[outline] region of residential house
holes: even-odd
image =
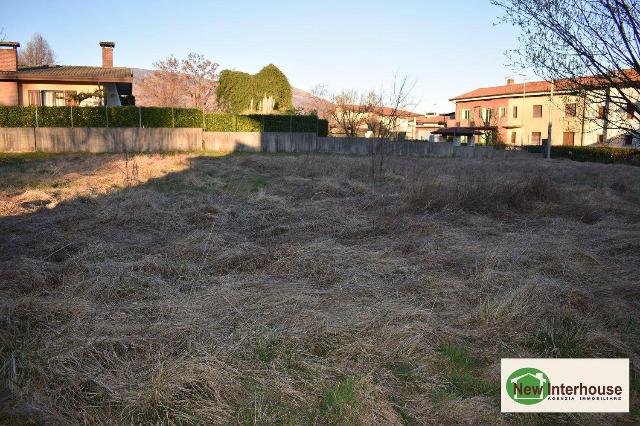
[[[131,105],[136,102],[132,94],[133,77],[131,68],[113,67],[113,51],[116,43],[110,42],[99,42],[102,50],[102,67],[89,66],[48,65],[35,67],[18,67],[19,43],[3,41],[0,45],[0,105],[43,106],[56,106],[75,105],[78,99],[78,94],[93,94],[97,92],[105,94],[103,99],[96,98],[99,103],[105,103],[109,106]]]
[[[493,131],[497,136],[499,141],[508,145],[541,145],[548,137],[548,129],[550,122],[552,129],[551,139],[553,145],[577,145],[582,146],[599,144],[618,145],[633,145],[638,142],[621,128],[610,124],[622,120],[638,120],[626,111],[606,105],[586,105],[585,97],[580,97],[570,89],[570,84],[563,82],[552,83],[544,81],[525,82],[517,84],[510,78],[506,85],[476,89],[450,99],[456,106],[455,120],[450,120],[446,130],[441,133],[459,137],[463,142],[476,135],[481,144]]]
[[[358,131],[358,136],[370,137],[372,134],[370,127],[373,121],[378,120],[389,125],[393,117],[395,122],[391,124],[392,132],[402,138],[414,139],[414,118],[421,117],[421,114],[387,107],[378,107],[371,110],[368,108],[357,105],[349,105],[344,107],[344,112],[339,106],[334,114],[339,117],[342,114],[349,114],[352,118],[346,120],[351,123],[360,123]],[[335,122],[331,123],[332,133],[338,134],[342,131]]]
[[[411,139],[421,140],[439,141],[439,135],[433,132],[446,127],[448,121],[453,120],[456,113],[444,114],[427,113],[427,115],[415,117],[409,123],[413,130],[411,132]]]

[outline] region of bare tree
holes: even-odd
[[[18,58],[20,67],[32,67],[55,64],[56,56],[46,39],[40,33],[35,33],[23,49],[21,49],[20,54]]]
[[[385,152],[389,142],[396,142],[399,136],[399,121],[409,108],[415,106],[410,95],[416,83],[407,78],[395,76],[390,91],[380,90],[372,90],[365,92],[354,90],[344,90],[330,97],[331,101],[331,107],[328,111],[331,125],[337,128],[338,133],[343,134],[349,138],[354,138],[367,133],[370,139],[369,152],[371,159],[371,167],[370,172],[372,180],[384,177]]]
[[[367,93],[362,93],[356,90],[343,90],[331,96],[332,106],[328,112],[330,119],[330,125],[337,129],[338,133],[343,134],[349,138],[355,138],[367,131],[367,122],[375,109],[379,106],[376,101],[371,92]]]
[[[207,59],[201,54],[191,53],[184,59],[180,60],[172,56],[153,64],[157,70],[142,79],[138,86],[136,95],[140,98],[141,104],[157,106],[163,106],[197,108],[212,111],[218,110],[215,93],[218,76],[218,71],[219,64]]]
[[[326,85],[322,84],[318,84],[312,88],[310,92],[311,96],[308,102],[310,107],[303,109],[303,113],[315,113],[320,118],[326,119],[330,118],[331,112],[335,109],[335,105],[329,100],[328,100],[331,96]]]
[[[415,107],[415,103],[411,96],[416,83],[405,76],[401,77],[397,75],[394,78],[390,92],[383,92],[377,93],[373,92],[369,95],[370,99],[370,103],[377,105],[372,116],[375,124],[371,126],[374,133],[375,141],[372,145],[371,160],[371,176],[373,180],[383,178],[385,173],[385,146],[387,141],[397,142],[400,134],[398,123],[401,117],[407,110]]]
[[[606,133],[607,127],[620,129],[640,137],[638,129],[640,109],[640,23],[640,2],[636,0],[492,0],[493,4],[502,8],[505,13],[501,20],[520,28],[520,47],[510,54],[514,67],[533,68],[539,76],[552,83],[555,92],[575,94],[585,110],[591,108],[599,111],[585,111],[584,116],[600,119]],[[627,114],[608,114],[616,110]]]

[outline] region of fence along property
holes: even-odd
[[[242,115],[206,113],[196,109],[137,107],[16,107],[0,107],[0,152],[92,152],[209,151],[249,151],[303,153],[319,153],[349,155],[368,155],[372,149],[373,140],[361,138],[350,139],[327,137],[329,123],[314,116],[257,115]],[[483,147],[455,147],[451,144],[405,141],[399,142],[383,141],[384,152],[395,155],[434,156],[450,156],[476,158],[521,156],[527,152],[501,151]]]

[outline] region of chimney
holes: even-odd
[[[511,85],[514,84],[514,79],[512,78],[508,78],[507,81],[507,85]]]
[[[115,42],[103,41],[99,43],[102,49],[102,68],[113,68],[113,49],[115,46]]]
[[[17,42],[1,41],[0,44],[0,71],[17,71],[17,48],[21,45]]]

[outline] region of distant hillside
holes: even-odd
[[[331,104],[327,101],[315,96],[310,93],[298,88],[292,87],[292,100],[294,108],[300,109],[306,112],[318,111],[322,112],[323,108]],[[133,78],[134,82],[133,87],[134,94],[136,97],[136,104],[142,106],[150,106],[146,95],[140,91],[140,82],[146,77],[153,73],[153,70],[137,68],[132,68]]]

